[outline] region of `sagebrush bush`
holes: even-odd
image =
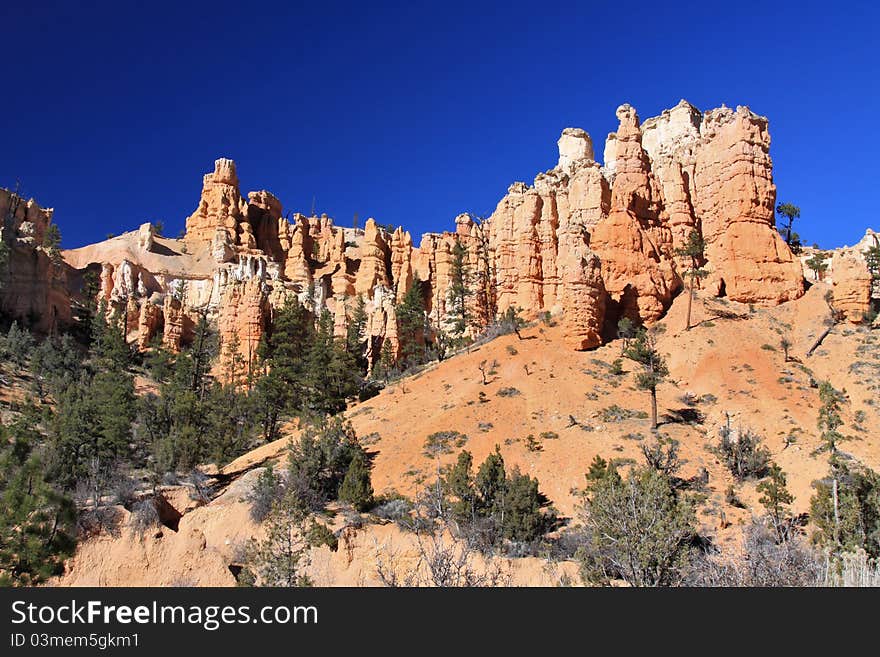
[[[152,498],[146,498],[134,504],[132,509],[131,522],[131,529],[136,535],[141,537],[149,531],[158,527],[162,524],[160,518],[155,502]]]
[[[251,518],[256,522],[261,522],[267,517],[276,501],[280,500],[284,493],[283,481],[280,477],[276,475],[272,467],[266,467],[259,476],[249,496]]]
[[[517,396],[521,394],[519,390],[513,387],[505,387],[498,390],[497,395],[501,397],[508,397]]]
[[[750,430],[742,430],[736,433],[727,427],[721,429],[721,439],[716,451],[719,456],[735,478],[740,481],[752,478],[762,478],[767,472],[770,461],[770,451],[765,447],[761,445],[762,440],[760,436]]]

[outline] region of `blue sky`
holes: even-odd
[[[878,162],[874,138],[880,107],[880,77],[873,42],[880,11],[875,5],[797,2],[653,3],[362,3],[227,3],[218,0],[208,3],[82,3],[6,2],[3,9],[5,90],[0,96],[0,186],[12,187],[19,178],[26,194],[55,209],[66,247],[79,246],[160,219],[174,236],[197,205],[202,176],[220,156],[236,159],[243,190],[270,189],[289,210],[325,212],[347,227],[354,214],[404,226],[415,234],[451,228],[458,212],[490,213],[513,180],[532,181],[535,174],[556,165],[556,139],[565,126],[579,126],[591,133],[599,156],[607,133],[616,129],[615,108],[625,101],[635,106],[644,120],[685,98],[702,109],[745,104],[769,118],[778,198],[801,206],[800,232],[805,243],[829,247],[856,242],[867,227],[880,228],[876,212]]]

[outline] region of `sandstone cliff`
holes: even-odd
[[[204,178],[201,196],[181,241],[153,235],[148,225],[114,240],[65,253],[66,260],[75,270],[98,267],[102,275],[101,295],[115,308],[133,315],[131,338],[144,348],[159,332],[166,347],[179,350],[191,337],[193,324],[201,312],[217,323],[222,347],[246,363],[252,361],[254,345],[271,319],[272,308],[293,294],[314,313],[327,309],[333,316],[335,334],[344,335],[356,295],[364,299],[372,351],[386,338],[398,349],[395,307],[418,277],[433,331],[449,329],[449,297],[454,247],[463,244],[472,293],[467,300],[468,330],[475,334],[508,308],[562,315],[570,345],[577,349],[595,348],[622,315],[649,324],[662,318],[682,286],[688,262],[676,253],[692,231],[701,231],[707,246],[703,265],[711,273],[703,288],[737,301],[770,305],[797,298],[805,291],[801,264],[775,232],[773,221],[775,194],[769,150],[768,121],[744,108],[721,108],[703,113],[685,102],[642,123],[634,107],[623,105],[617,110],[618,127],[606,140],[603,165],[595,161],[592,138],[580,128],[566,128],[559,137],[557,166],[537,175],[532,185],[513,183],[490,216],[481,220],[463,214],[455,219],[455,231],[423,234],[418,247],[403,228],[391,233],[370,218],[362,230],[337,228],[329,217],[284,216],[281,201],[265,189],[242,195],[234,162],[223,157]]]
[[[47,334],[71,322],[71,306],[68,288],[68,267],[43,244],[52,219],[53,210],[40,207],[33,199],[26,200],[14,192],[0,188],[0,238],[5,246],[8,255],[0,273],[0,309],[15,319],[25,322],[36,330]]]

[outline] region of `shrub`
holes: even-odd
[[[298,442],[290,445],[288,459],[288,490],[292,492],[293,500],[298,500],[305,508],[315,511],[321,510],[329,502],[338,498],[340,489],[352,462],[359,452],[363,457],[363,449],[357,442],[356,434],[350,424],[338,416],[315,426],[306,427]]]
[[[800,586],[815,586],[822,582],[825,566],[825,559],[809,547],[803,539],[795,538],[779,543],[773,530],[760,521],[755,521],[746,528],[743,543],[744,559],[726,560],[704,554],[696,556],[689,565],[685,584],[689,586],[787,587]]]
[[[436,454],[446,454],[451,453],[455,447],[461,447],[468,441],[468,436],[457,431],[446,431],[436,432],[427,436],[424,446],[425,455],[432,456]]]
[[[406,498],[402,497],[397,497],[380,503],[372,511],[377,517],[396,522],[407,519],[413,508],[412,502]]]
[[[373,491],[370,474],[370,467],[362,450],[357,450],[350,463],[339,491],[339,500],[350,503],[358,511],[364,512],[373,504]]]
[[[741,431],[737,434],[727,427],[722,427],[721,432],[721,439],[716,452],[735,478],[740,481],[752,478],[761,478],[766,474],[770,461],[770,453],[768,449],[762,446],[760,436],[749,430]]]
[[[612,579],[622,579],[634,586],[674,586],[683,579],[691,554],[691,546],[696,534],[696,518],[691,501],[678,496],[668,477],[650,468],[633,469],[626,479],[621,478],[616,469],[596,460],[588,478],[588,495],[585,500],[585,523],[589,538],[581,549],[581,575],[585,583],[607,584]]]
[[[862,466],[848,465],[839,459],[834,459],[830,476],[814,483],[816,491],[810,502],[810,518],[817,529],[811,538],[816,544],[837,551],[863,550],[872,558],[880,558],[880,474]],[[837,480],[837,512],[835,515],[833,482]]]
[[[324,525],[319,523],[313,517],[307,533],[307,542],[312,547],[319,547],[325,544],[331,551],[336,552],[338,549],[338,539],[332,531]]]
[[[248,498],[250,502],[250,516],[256,522],[262,522],[268,515],[272,508],[272,505],[282,497],[284,491],[282,479],[276,475],[272,467],[267,467],[260,474]]]
[[[148,532],[160,526],[161,522],[155,502],[152,498],[145,498],[135,504],[132,510],[131,521],[131,529],[137,536],[142,537]]]
[[[539,491],[539,484],[538,480],[520,472],[515,466],[506,482],[503,504],[503,523],[504,537],[513,541],[526,542],[533,541],[542,535],[555,521],[555,515],[542,513],[542,507],[546,506],[548,501]]]
[[[510,397],[517,396],[521,394],[519,390],[513,387],[505,387],[498,390],[497,395],[500,397]]]
[[[635,417],[640,417],[639,413],[623,408],[616,404],[614,404],[599,411],[598,418],[604,422],[610,422],[614,423],[623,421]]]
[[[673,475],[681,465],[681,461],[678,452],[679,442],[674,439],[662,436],[658,436],[655,442],[650,445],[641,444],[641,450],[648,466],[654,470],[668,476]]]

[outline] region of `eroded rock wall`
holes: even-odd
[[[533,184],[513,183],[490,216],[482,220],[460,214],[453,231],[424,234],[418,246],[402,227],[391,232],[370,218],[363,230],[339,228],[327,217],[285,216],[280,200],[265,190],[242,195],[234,162],[221,158],[204,178],[198,207],[186,221],[187,233],[181,242],[160,238],[141,227],[134,245],[105,256],[79,254],[75,266],[98,263],[102,266],[101,296],[134,307],[136,339],[142,348],[161,330],[164,344],[174,350],[186,345],[199,312],[217,322],[223,344],[237,344],[237,358],[248,360],[277,303],[292,293],[315,314],[327,309],[333,315],[335,335],[343,336],[357,296],[364,300],[369,335],[399,347],[395,308],[418,278],[433,329],[449,330],[456,244],[465,247],[464,264],[471,292],[467,299],[468,330],[474,334],[512,306],[528,314],[547,312],[562,315],[572,347],[584,349],[600,345],[604,328],[624,315],[647,324],[661,319],[682,285],[691,260],[676,253],[696,230],[706,242],[704,290],[742,302],[772,304],[796,298],[804,292],[801,265],[775,231],[773,221],[775,197],[767,120],[742,107],[733,110],[725,107],[703,113],[685,101],[642,124],[634,107],[624,104],[617,109],[618,127],[606,140],[604,166],[595,161],[592,138],[580,128],[565,128],[558,141],[558,161],[553,168],[536,176]]]

